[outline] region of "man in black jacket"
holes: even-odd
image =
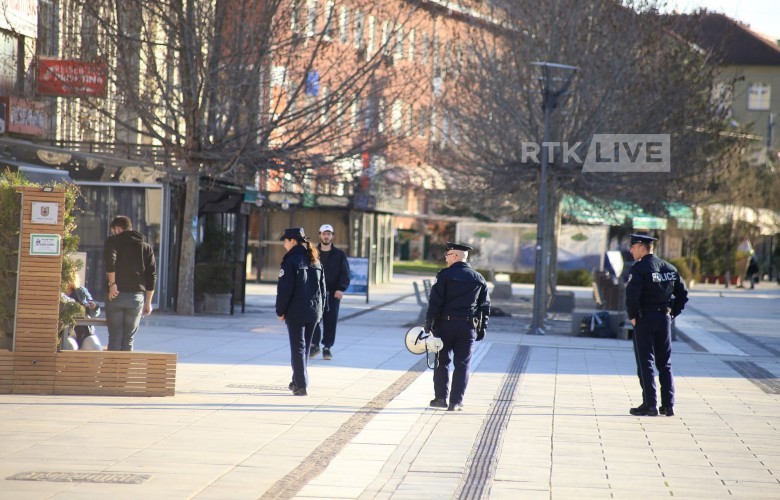
[[[152,247],[145,240],[144,236],[137,231],[132,230],[132,224],[128,216],[117,216],[111,221],[110,229],[112,234],[104,242],[104,261],[106,272],[108,290],[105,308],[109,339],[108,350],[132,351],[134,336],[139,326],[141,317],[150,315],[152,311],[152,299],[157,279],[155,258]]]
[[[310,352],[310,358],[316,357],[320,352],[320,341],[322,341],[322,349],[323,359],[328,360],[332,359],[331,349],[335,341],[336,330],[340,301],[350,282],[350,270],[346,255],[343,251],[332,244],[334,232],[333,227],[329,224],[324,224],[320,227],[319,234],[320,241],[318,247],[325,276],[325,280],[328,293],[328,305],[321,321],[315,330]]]

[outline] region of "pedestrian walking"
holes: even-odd
[[[283,258],[279,275],[275,308],[279,320],[285,322],[288,330],[293,376],[288,388],[297,396],[306,396],[308,385],[307,360],[314,330],[321,320],[325,306],[326,289],[324,276],[317,249],[307,238],[303,228],[287,228],[281,238],[287,252]]]
[[[468,245],[448,242],[445,257],[448,267],[439,272],[431,289],[428,309],[426,316],[425,329],[443,341],[443,347],[438,354],[438,361],[433,377],[435,398],[428,403],[433,407],[446,408],[450,411],[459,411],[463,409],[463,402],[468,383],[471,358],[474,342],[482,340],[486,332],[490,310],[490,300],[486,282],[483,276],[472,268],[467,261],[468,253],[474,249]],[[450,391],[449,368],[452,361],[454,364],[452,386]]]
[[[317,246],[325,276],[325,281],[328,292],[327,297],[327,307],[320,322],[314,332],[310,353],[310,358],[315,358],[320,352],[320,342],[322,342],[322,351],[323,359],[328,360],[332,359],[331,349],[335,342],[336,332],[340,302],[350,283],[350,268],[345,252],[333,245],[334,231],[330,224],[323,224],[319,230],[319,242]]]
[[[108,292],[105,305],[106,321],[108,332],[108,350],[132,351],[135,334],[139,326],[141,317],[150,315],[152,311],[152,300],[157,279],[156,262],[152,248],[141,233],[132,229],[132,222],[128,216],[116,216],[110,224],[111,235],[104,241],[104,263],[106,272]]]
[[[656,416],[660,413],[669,416],[674,416],[674,386],[671,361],[671,321],[681,313],[688,299],[688,291],[677,269],[672,265],[653,254],[656,238],[640,234],[631,234],[630,251],[635,261],[627,278],[626,293],[627,314],[634,328],[633,333],[634,348],[640,383],[643,395],[643,402],[637,407],[629,409],[632,415],[645,416]],[[661,407],[657,408],[657,398],[653,364],[657,368],[661,391]]]

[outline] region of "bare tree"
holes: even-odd
[[[125,145],[128,153],[146,144],[154,152],[156,167],[185,188],[178,271],[177,314],[193,314],[193,274],[196,242],[191,229],[197,222],[199,190],[204,179],[225,180],[241,185],[252,182],[257,172],[272,170],[293,178],[300,185],[315,179],[354,176],[360,155],[385,149],[391,140],[380,128],[380,103],[400,95],[413,99],[415,74],[401,78],[385,56],[388,46],[397,42],[397,37],[379,35],[375,19],[386,19],[386,33],[398,33],[411,18],[415,6],[389,11],[371,1],[356,0],[337,9],[335,2],[307,0],[71,0],[67,7],[78,20],[71,29],[76,40],[95,40],[87,46],[73,45],[66,50],[87,53],[110,64],[110,92],[107,100],[82,100],[81,105],[96,119],[86,122],[112,131],[115,143]]]
[[[463,183],[473,187],[470,199],[483,207],[483,213],[505,220],[532,220],[537,208],[535,193],[539,182],[539,156],[524,154],[522,143],[542,143],[543,133],[541,74],[531,61],[546,61],[579,67],[569,94],[561,98],[552,117],[552,140],[568,143],[575,156],[567,155],[565,147],[555,148],[550,157],[547,238],[553,239],[561,197],[570,194],[596,201],[622,200],[637,203],[653,211],[664,210],[664,202],[679,201],[692,203],[708,197],[710,180],[733,167],[732,159],[740,142],[727,134],[728,123],[717,113],[712,91],[718,68],[708,54],[689,42],[669,18],[657,14],[652,2],[613,2],[557,0],[538,5],[527,2],[501,2],[494,16],[500,21],[493,30],[472,31],[473,49],[458,81],[467,98],[448,96],[444,99],[449,122],[457,125],[457,134],[441,154],[457,166]],[[582,164],[595,133],[641,134],[671,134],[671,171],[667,173],[583,173]],[[554,265],[550,281],[554,288]]]

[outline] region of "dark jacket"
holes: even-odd
[[[681,313],[688,298],[688,291],[676,268],[672,265],[652,254],[648,254],[635,262],[631,268],[626,285],[626,306],[629,319],[641,318],[643,311],[670,308],[672,317],[676,317]]]
[[[99,305],[94,309],[90,309],[88,304],[94,300],[89,291],[84,287],[76,288],[67,296],[74,301],[80,304],[84,307],[86,316],[91,318],[95,318],[99,316],[101,311]],[[82,341],[86,336],[94,334],[94,327],[90,325],[77,325],[74,328],[78,345],[81,346]]]
[[[282,261],[277,287],[276,306],[276,316],[284,316],[287,322],[296,323],[318,323],[322,318],[326,294],[326,288],[323,270],[320,263],[310,265],[307,250],[303,245],[296,245],[286,253]]]
[[[482,326],[486,330],[490,311],[490,300],[487,286],[484,277],[472,268],[468,262],[456,262],[438,273],[434,284],[431,289],[426,319],[427,330],[433,327],[447,316],[462,318],[481,318]]]
[[[108,237],[104,244],[104,261],[106,273],[115,272],[115,281],[120,292],[135,293],[154,290],[157,278],[156,263],[152,247],[145,240],[144,236],[133,230],[129,230]]]
[[[350,270],[347,258],[345,252],[338,248],[332,245],[328,257],[324,259],[321,253],[321,258],[325,277],[325,281],[328,292],[332,295],[337,291],[346,291],[350,283]],[[317,249],[321,249],[319,244]]]

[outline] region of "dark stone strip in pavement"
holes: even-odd
[[[705,317],[730,332],[738,336],[744,340],[766,351],[771,353],[775,356],[780,356],[780,350],[776,349],[761,342],[752,337],[737,330],[710,315],[696,308],[686,305],[687,308]]]
[[[690,345],[693,350],[697,352],[709,352],[709,351],[680,330],[673,325],[673,341],[675,336],[680,338],[681,340]]]
[[[749,361],[724,361],[736,371],[767,394],[780,394],[780,380],[775,375],[756,364]]]
[[[381,303],[364,310],[358,311],[354,313],[341,317],[339,317],[339,321],[344,321],[358,317],[369,313],[401,301],[402,300],[414,296],[414,294],[408,294],[396,298],[387,302]]]
[[[280,479],[262,495],[261,499],[288,499],[296,497],[300,490],[307,484],[323,472],[337,455],[352,439],[356,437],[373,418],[377,414],[406,389],[423,373],[427,370],[426,362],[423,358],[401,376],[390,386],[362,407],[351,417],[333,434],[327,438],[294,469]]]
[[[527,346],[518,346],[508,371],[497,393],[492,406],[480,430],[477,440],[467,463],[467,467],[456,494],[457,498],[464,500],[488,498],[498,459],[497,454],[511,415],[515,392],[521,375],[525,371],[531,348]]]

